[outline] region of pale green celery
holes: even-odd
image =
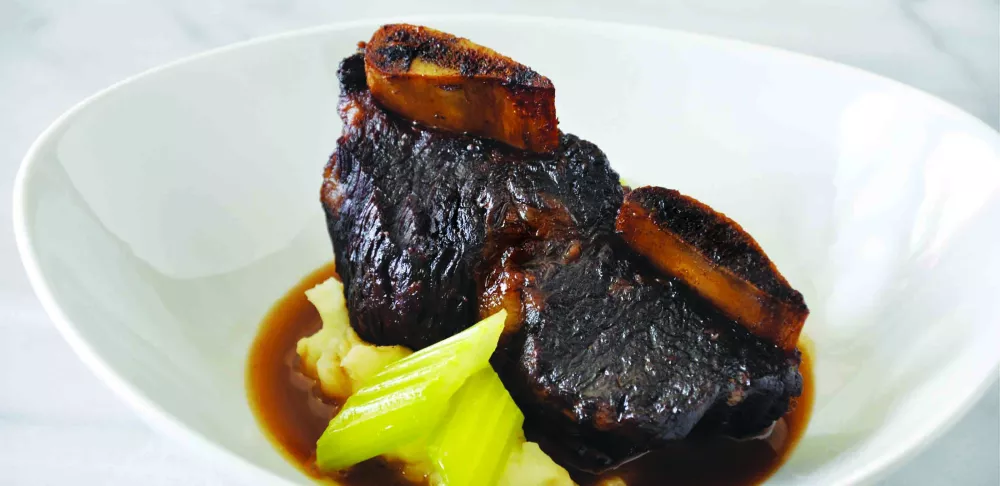
[[[347,399],[341,411],[334,417],[317,443],[317,464],[320,469],[330,471],[345,468],[376,456],[399,449],[430,434],[448,408],[449,400],[470,376],[489,367],[489,358],[495,350],[504,326],[506,313],[501,311],[454,336],[390,364],[381,371],[365,381],[362,387]]]
[[[317,466],[323,470],[330,471],[342,469],[396,449],[413,442],[426,435],[438,422],[442,409],[446,409],[449,396],[442,393],[440,383],[434,383],[391,395],[350,409],[346,409],[333,420],[317,443]],[[339,419],[342,414],[345,418]]]
[[[474,367],[485,354],[487,360],[495,349],[504,325],[506,317],[506,310],[501,310],[460,333],[410,355],[396,362],[378,375],[397,375],[415,369],[423,367],[429,362],[436,362],[453,355],[462,355],[467,368],[471,363]]]
[[[445,380],[440,376],[458,359],[454,357],[443,357],[441,361],[429,363],[424,367],[415,369],[403,374],[396,374],[381,376],[377,375],[371,379],[348,400],[353,399],[355,403],[359,402],[370,397],[379,397],[392,393],[396,390],[404,388],[415,383],[424,383]]]
[[[492,368],[486,368],[469,378],[452,399],[448,414],[443,417],[432,437],[428,450],[436,475],[434,479],[439,485],[456,486],[491,486],[496,484],[505,470],[510,452],[524,441],[522,429],[524,417]]]

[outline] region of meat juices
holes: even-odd
[[[388,462],[382,458],[372,459],[347,470],[327,475],[320,472],[314,462],[317,439],[341,404],[321,397],[318,383],[303,374],[296,348],[297,341],[319,330],[320,318],[315,308],[306,298],[304,291],[335,275],[332,262],[305,278],[274,306],[262,323],[250,352],[247,369],[247,388],[250,405],[266,434],[304,473],[317,478],[331,477],[344,486],[419,486],[429,483],[406,475],[403,464]],[[806,428],[814,394],[809,348],[803,350],[800,369],[804,379],[802,395],[794,400],[795,407],[775,424],[774,431],[766,438],[735,440],[720,436],[679,441],[600,475],[574,471],[573,478],[580,486],[600,486],[617,477],[630,486],[726,486],[759,484],[778,469],[790,455]],[[526,424],[525,431],[530,440],[541,441],[544,450],[562,463],[564,458],[558,455],[563,437],[537,430],[537,424]]]

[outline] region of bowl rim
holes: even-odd
[[[30,217],[24,209],[32,188],[30,184],[42,150],[83,110],[122,87],[181,65],[229,52],[281,40],[372,25],[403,22],[426,24],[461,21],[515,25],[541,24],[562,27],[585,27],[626,32],[625,36],[647,36],[683,38],[699,43],[720,45],[793,59],[796,63],[818,69],[832,70],[891,86],[921,98],[943,113],[988,130],[992,135],[1000,134],[982,120],[932,94],[890,78],[841,63],[767,45],[684,30],[623,22],[541,16],[494,14],[429,14],[412,16],[374,17],[324,24],[261,36],[185,56],[127,77],[81,100],[58,117],[34,140],[22,160],[13,185],[13,225],[16,245],[31,287],[54,325],[83,363],[107,386],[133,408],[144,421],[179,443],[189,444],[221,461],[234,473],[256,472],[257,479],[286,484],[294,483],[228,449],[189,427],[132,385],[110,366],[80,333],[57,301],[38,262],[29,228]],[[978,384],[951,402],[951,406],[934,414],[917,435],[886,450],[861,467],[850,471],[839,479],[838,485],[871,481],[884,476],[924,449],[967,413],[986,391],[997,375],[995,362],[984,373]]]

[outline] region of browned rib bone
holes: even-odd
[[[755,335],[773,342],[784,350],[794,349],[805,320],[809,312],[800,293],[792,288],[752,237],[736,222],[696,200],[673,190],[656,187],[643,187],[630,192],[618,214],[616,229],[633,248],[645,256],[662,271],[678,277]]]
[[[452,35],[429,28],[404,24],[390,24],[377,30],[365,48],[365,72],[370,91],[383,106],[404,117],[429,126],[455,132],[473,134],[497,140],[518,148],[539,152],[547,152],[557,148],[559,141],[554,101],[555,91],[550,80],[527,67],[490,49]]]

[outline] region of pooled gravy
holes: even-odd
[[[247,386],[251,407],[267,436],[303,471],[316,478],[330,478],[346,486],[404,485],[425,484],[424,478],[406,478],[398,466],[379,459],[372,459],[335,475],[325,475],[315,468],[313,459],[317,440],[340,405],[323,398],[315,381],[301,373],[296,348],[296,341],[319,330],[321,323],[318,313],[304,295],[304,291],[336,275],[332,262],[308,275],[275,304],[262,323],[249,355]],[[775,472],[788,457],[805,430],[812,407],[814,393],[811,355],[803,348],[801,370],[804,382],[802,397],[797,398],[794,409],[777,422],[772,433],[767,438],[739,441],[723,438],[687,441],[672,447],[651,453],[600,476],[573,473],[574,480],[582,486],[599,485],[611,478],[620,478],[627,486],[664,485],[757,485]]]

